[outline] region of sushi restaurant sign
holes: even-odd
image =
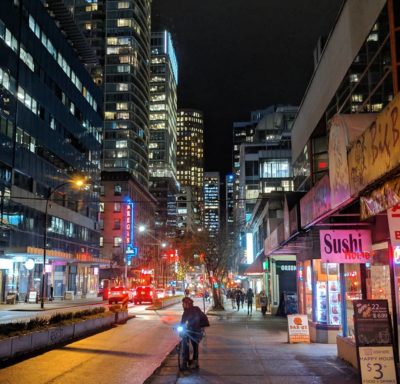
[[[372,250],[371,233],[369,230],[320,230],[320,241],[321,261],[331,263],[366,263],[371,261],[372,253],[371,255]]]

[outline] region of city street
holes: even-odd
[[[172,328],[180,319],[182,310],[180,304],[161,311],[146,311],[146,305],[129,307],[129,313],[137,316],[125,323],[109,330],[11,365],[4,368],[0,371],[0,384],[29,383],[77,383],[84,380],[85,384],[114,383],[141,383],[152,374],[178,342],[178,338]]]
[[[178,371],[177,356],[174,348],[179,339],[172,328],[180,319],[182,311],[180,304],[160,311],[150,311],[145,309],[147,305],[130,307],[129,313],[136,316],[123,325],[19,362],[4,367],[0,373],[0,384],[29,383],[76,383],[84,379],[86,384],[96,383],[143,383],[154,384],[167,383],[241,383],[310,384],[358,383],[358,377],[356,371],[337,357],[335,344],[305,344],[291,345],[287,344],[286,319],[273,316],[262,317],[259,311],[255,311],[252,316],[247,316],[247,312],[242,309],[238,312],[228,308],[225,312],[209,312],[210,326],[200,347],[200,370]],[[196,304],[202,307],[202,300],[196,300]]]

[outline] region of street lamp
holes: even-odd
[[[50,188],[46,197],[45,212],[44,225],[43,258],[43,266],[41,286],[41,309],[45,308],[44,307],[44,302],[45,282],[46,270],[45,270],[47,251],[47,232],[48,210],[49,202],[51,197],[56,191],[69,184],[73,184],[78,187],[82,187],[85,183],[85,179],[77,178],[62,183],[58,185],[52,189]]]

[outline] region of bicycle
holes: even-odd
[[[178,366],[180,371],[186,370],[187,369],[189,365],[190,347],[189,339],[188,330],[185,325],[180,325],[177,327],[177,331],[180,338],[180,341],[177,347],[178,357]]]
[[[178,366],[180,371],[183,371],[189,368],[190,357],[193,353],[192,345],[189,340],[195,337],[200,339],[198,341],[199,343],[204,334],[204,330],[201,331],[200,338],[198,332],[189,330],[185,325],[178,325],[176,329],[180,338],[180,342],[177,346],[178,358]]]

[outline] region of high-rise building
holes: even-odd
[[[219,233],[220,225],[220,177],[219,172],[205,172],[204,175],[204,228],[208,230],[210,236],[215,237]]]
[[[149,228],[153,227],[152,220],[156,203],[149,191],[149,165],[148,161],[150,133],[149,129],[150,43],[150,0],[134,1],[108,1],[64,0],[81,31],[94,49],[97,56],[97,63],[89,63],[87,67],[96,83],[102,86],[104,97],[104,139],[102,173],[102,234],[103,254],[122,265],[132,254],[130,248],[137,249],[137,258],[130,265],[136,265],[147,258],[147,252],[138,240],[144,238],[144,234],[129,237],[139,242],[128,244],[129,236],[126,231],[127,215],[132,210],[136,225],[132,230],[137,233],[137,225],[145,224]],[[118,211],[114,204],[122,204]],[[57,6],[61,2],[53,1]],[[134,203],[134,209],[128,208]]]
[[[239,198],[239,188],[240,166],[240,148],[241,144],[250,143],[255,142],[255,129],[258,123],[266,113],[270,112],[271,107],[263,110],[257,110],[251,112],[249,121],[241,122],[233,122],[233,145],[232,160],[234,180],[234,200],[237,202]]]
[[[0,273],[0,301],[4,301],[6,293],[19,291],[19,299],[23,300],[30,291],[43,292],[47,298],[52,284],[55,297],[63,297],[66,291],[79,292],[83,295],[96,295],[98,286],[98,268],[101,263],[99,244],[100,234],[97,221],[99,200],[98,189],[101,145],[102,139],[101,94],[81,62],[95,62],[95,58],[76,26],[60,15],[60,9],[50,13],[40,0],[20,2],[9,0],[0,1],[0,244],[1,266]],[[76,191],[69,181],[76,173],[86,176],[92,182],[89,189]]]
[[[202,222],[201,214],[202,210],[203,193],[204,183],[204,125],[203,114],[201,111],[193,109],[178,109],[177,126],[178,141],[177,160],[177,174],[179,183],[183,186],[190,186],[192,190],[192,196],[194,204],[194,208],[196,217],[195,220],[199,227]]]
[[[158,202],[155,226],[156,230],[163,235],[174,236],[176,228],[176,195],[179,190],[176,174],[177,130],[177,97],[178,67],[170,33],[164,32],[153,32],[151,36],[151,63],[150,68],[151,72],[150,87],[150,140],[149,149],[150,191]]]

